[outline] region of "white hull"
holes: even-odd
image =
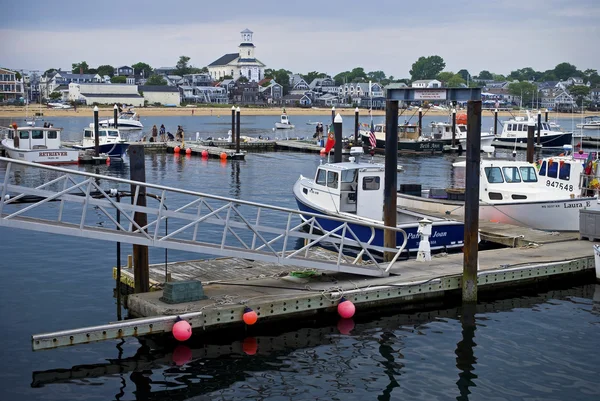
[[[134,130],[143,129],[143,125],[141,122],[134,120],[118,119],[118,129],[122,131],[125,130]],[[114,127],[114,118],[109,120],[103,120],[98,123],[102,127]]]
[[[599,130],[600,130],[600,124],[577,124],[576,127],[580,129]]]
[[[533,228],[541,230],[556,231],[579,231],[579,209],[591,206],[597,202],[597,198],[569,198],[569,199],[549,201],[512,203],[491,205],[480,203],[479,212],[479,219],[484,220]],[[464,216],[464,202],[439,200],[399,194],[398,199],[398,206],[442,213],[452,216]]]
[[[278,129],[293,129],[296,127],[292,124],[287,124],[279,123],[275,123],[275,127]]]
[[[62,148],[58,149],[41,149],[27,150],[15,148],[10,145],[11,141],[6,139],[1,142],[8,156],[12,159],[45,164],[74,164],[78,163],[79,151],[75,149]]]
[[[481,134],[481,147],[486,146],[492,146],[495,138],[496,137],[492,134],[487,134],[483,132]],[[464,150],[465,148],[466,150],[466,138],[458,140],[462,146]]]

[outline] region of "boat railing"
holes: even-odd
[[[218,257],[233,257],[269,262],[284,265],[381,277],[387,276],[392,265],[406,248],[407,236],[403,229],[360,221],[353,221],[281,207],[136,181],[4,158],[0,158],[0,162],[6,166],[0,201],[0,226],[134,244],[206,254]],[[383,229],[402,233],[404,241],[395,248],[374,245],[375,232]],[[368,241],[360,241],[355,231],[357,226],[369,228],[372,234]],[[391,262],[382,262],[378,255],[391,252],[394,256]],[[335,221],[336,228],[330,231],[323,228],[325,220]],[[138,200],[143,193],[148,200],[139,206]],[[50,177],[41,185],[34,177]],[[129,198],[126,202],[117,202],[117,196]],[[146,222],[137,219],[141,214],[146,216]],[[334,251],[324,253],[322,245]]]
[[[579,180],[580,196],[585,197],[591,197],[598,196],[600,188],[600,180],[597,174],[587,174],[586,175],[584,171],[580,176]]]
[[[8,135],[9,133],[13,128],[10,127],[0,126],[0,140],[5,139]]]

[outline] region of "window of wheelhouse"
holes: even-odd
[[[569,180],[570,176],[571,164],[566,162],[561,162],[560,164],[559,173],[559,177],[557,178],[564,180]]]
[[[357,173],[357,170],[353,169],[351,170],[345,170],[341,172],[341,182],[344,183],[351,183],[355,182]]]
[[[545,176],[546,174],[547,166],[546,161],[543,161],[540,167],[539,173],[537,173],[541,176]]]
[[[29,139],[29,131],[19,131],[19,138],[22,139]]]
[[[484,171],[487,179],[489,183],[503,183],[504,181],[502,174],[502,173],[499,167],[487,167],[483,169],[485,170]]]
[[[557,178],[558,172],[558,163],[554,162],[552,163],[548,163],[548,165],[547,176],[553,178]]]
[[[107,133],[108,131],[108,136],[111,137],[116,137],[114,138],[118,137],[118,131],[114,130],[108,130]]]
[[[328,171],[327,176],[327,186],[333,188],[337,188],[338,186],[338,173],[333,171]]]
[[[519,172],[517,167],[503,167],[503,172],[504,178],[507,183],[517,183],[521,182],[521,180]]]
[[[380,177],[378,176],[373,176],[369,177],[363,177],[362,188],[364,190],[379,190],[380,186]]]
[[[57,131],[47,131],[47,139],[57,139],[58,136]]]
[[[326,170],[322,169],[319,169],[317,173],[316,183],[324,186],[326,185],[326,178],[327,174]]]
[[[535,172],[535,168],[533,167],[520,167],[520,172],[523,182],[537,182],[537,178]]]
[[[92,130],[84,130],[84,138],[91,138],[93,137]]]
[[[43,131],[41,130],[33,130],[32,133],[32,139],[44,139]]]

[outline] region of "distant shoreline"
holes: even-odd
[[[72,109],[62,109],[40,108],[34,104],[27,108],[23,106],[6,106],[0,107],[0,118],[21,118],[30,117],[41,111],[44,117],[76,117],[93,118],[93,108],[88,106],[78,107],[76,111]],[[137,107],[136,111],[140,117],[159,116],[209,116],[213,115],[226,116],[231,115],[231,108],[189,107],[166,108],[158,107]],[[303,108],[285,107],[286,113],[291,116],[331,116],[331,108]],[[241,115],[257,115],[276,116],[282,114],[282,107],[262,108],[249,108],[241,107]],[[113,107],[100,107],[98,116],[105,117],[113,117]],[[448,115],[448,111],[433,109],[423,109],[423,115]],[[336,108],[336,112],[344,116],[354,116],[354,108]],[[550,112],[549,116],[553,119],[559,117],[566,118],[578,113],[560,113]],[[504,117],[519,114],[519,110],[511,111],[499,111],[498,115]],[[386,111],[378,110],[372,110],[372,116],[384,116]],[[404,110],[403,116],[417,114],[417,110]],[[359,108],[360,117],[368,116],[368,110]],[[493,111],[483,109],[482,116],[493,116]],[[595,114],[590,111],[584,114]],[[458,112],[465,113],[465,109]]]

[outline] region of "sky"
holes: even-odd
[[[366,72],[381,70],[397,79],[410,77],[411,65],[421,56],[439,55],[446,61],[446,72],[467,69],[473,76],[484,70],[506,75],[519,68],[530,67],[540,71],[551,69],[561,62],[569,62],[581,69],[600,69],[598,46],[600,35],[600,0],[452,0],[403,1],[399,0],[339,1],[305,0],[299,2],[268,0],[247,1],[230,0],[226,2],[189,0],[165,1],[96,2],[76,0],[20,0],[0,3],[0,65],[14,70],[37,70],[42,72],[50,68],[71,69],[71,64],[86,61],[90,67],[106,64],[117,66],[146,62],[153,67],[174,66],[181,55],[188,56],[193,67],[204,67],[227,53],[236,53],[245,27],[254,32],[255,56],[269,68],[290,70],[294,73],[322,72],[333,75],[362,66]]]

